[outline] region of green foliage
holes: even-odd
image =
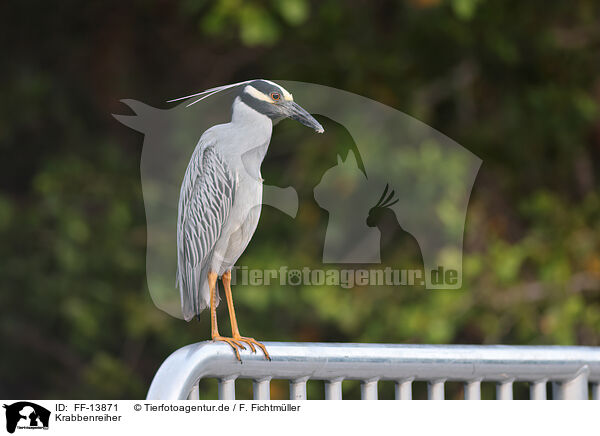
[[[461,19],[466,20],[470,20],[476,12],[476,9],[481,0],[452,0],[451,4],[455,14]]]
[[[307,0],[273,0],[269,3],[258,1],[224,0],[217,0],[201,17],[201,29],[208,34],[216,37],[220,37],[231,33],[232,28],[237,28],[239,32],[239,37],[242,43],[247,46],[272,45],[277,42],[281,35],[283,26],[296,26],[302,24],[308,17],[308,7]],[[192,7],[185,1],[183,4],[184,10],[194,14],[198,13],[198,7],[194,3]]]

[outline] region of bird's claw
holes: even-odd
[[[212,340],[215,341],[220,341],[225,342],[231,346],[235,352],[237,360],[238,359],[241,363],[241,358],[239,353],[239,349],[243,350],[247,349],[246,348],[241,342],[239,338],[231,338],[220,336],[213,336]]]
[[[253,353],[256,353],[256,348],[255,346],[259,347],[263,352],[266,358],[270,361],[271,361],[270,355],[267,351],[265,346],[261,343],[257,341],[253,338],[238,336],[233,336],[236,341],[247,343]]]

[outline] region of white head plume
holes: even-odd
[[[173,102],[187,99],[192,98],[198,96],[203,96],[186,105],[186,108],[204,99],[222,91],[238,86],[249,83],[254,81],[256,79],[251,79],[253,80],[249,80],[231,84],[221,86],[208,89],[204,91],[194,94],[169,100],[166,102]]]

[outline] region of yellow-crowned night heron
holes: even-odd
[[[320,133],[324,129],[311,115],[293,101],[292,95],[281,86],[266,80],[254,80],[212,89],[187,97],[202,96],[190,105],[217,92],[237,86],[241,89],[232,106],[232,120],[228,123],[214,126],[205,131],[194,150],[182,183],[179,200],[177,234],[178,260],[177,283],[180,292],[183,314],[187,321],[200,314],[205,308],[210,307],[212,335],[213,341],[224,341],[231,346],[240,360],[239,349],[245,349],[244,342],[256,353],[255,345],[261,348],[266,357],[270,359],[265,347],[254,339],[241,336],[238,329],[231,293],[231,269],[246,248],[256,229],[260,217],[263,190],[260,168],[271,139],[273,121],[285,118],[292,118]],[[219,334],[216,315],[218,300],[217,277],[222,278],[226,296],[233,337],[224,337]]]

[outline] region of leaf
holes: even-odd
[[[306,21],[309,11],[308,5],[306,0],[275,0],[274,4],[285,21],[292,25],[298,25]]]
[[[475,11],[480,0],[452,0],[451,6],[457,16],[462,19],[466,21],[472,19],[475,13]]]
[[[240,13],[240,36],[244,44],[249,46],[262,45],[270,45],[276,42],[279,36],[279,29],[273,18],[264,8],[249,4],[243,7]]]

